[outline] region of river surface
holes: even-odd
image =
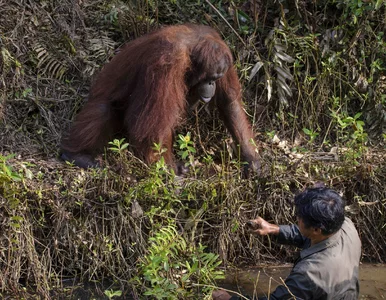
[[[269,291],[273,291],[286,278],[290,272],[292,265],[284,265],[282,266],[257,267],[246,270],[240,270],[232,274],[228,274],[223,282],[219,283],[220,286],[229,290],[238,292],[242,294],[251,296],[256,295],[260,296],[267,295]],[[360,299],[386,299],[386,265],[380,264],[361,264],[359,272],[360,284]]]

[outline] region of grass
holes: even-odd
[[[244,232],[243,224],[258,215],[277,223],[294,222],[292,200],[295,193],[320,180],[341,192],[347,201],[347,212],[357,226],[363,245],[363,261],[385,262],[385,243],[386,175],[384,127],[386,79],[384,75],[385,41],[383,34],[385,5],[367,1],[361,6],[341,0],[310,6],[307,2],[254,4],[235,1],[228,5],[215,3],[216,11],[205,1],[184,2],[163,1],[162,5],[153,1],[139,2],[134,6],[122,1],[95,1],[75,5],[70,1],[21,4],[0,2],[0,9],[5,17],[0,22],[1,41],[0,70],[0,232],[0,284],[2,296],[37,298],[75,297],[80,294],[109,298],[140,297],[146,290],[150,294],[160,287],[171,295],[200,295],[207,298],[219,267],[218,260],[224,268],[285,261],[294,254],[288,248],[276,245],[267,238],[254,238]],[[123,140],[112,141],[102,159],[102,169],[81,170],[58,160],[58,146],[62,135],[68,128],[87,95],[91,80],[120,44],[161,25],[185,22],[204,22],[218,29],[232,49],[244,90],[245,108],[252,122],[264,169],[264,176],[242,179],[240,162],[230,140],[216,114],[192,114],[176,135],[176,153],[192,169],[188,177],[176,179],[161,161],[153,166],[146,166],[129,152]],[[81,287],[91,287],[94,280],[101,284],[84,292]],[[146,282],[140,277],[153,271]],[[175,240],[186,247],[172,246]],[[206,270],[200,263],[209,262]]]

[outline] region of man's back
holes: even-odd
[[[308,188],[295,196],[294,200],[297,225],[280,225],[272,224],[260,217],[249,221],[252,225],[250,231],[259,236],[274,235],[279,243],[293,245],[299,248],[303,249],[295,262],[290,274],[283,285],[279,286],[268,298],[272,300],[301,299],[323,300],[342,299],[357,299],[359,294],[359,282],[358,277],[361,252],[361,243],[357,232],[351,220],[345,217],[345,201],[336,191],[322,186]],[[232,300],[237,298],[224,291],[213,291],[213,299]]]
[[[326,240],[312,246],[306,241],[303,249],[292,270],[285,282],[287,287],[283,286],[278,287],[269,299],[293,299],[291,293],[295,295],[297,299],[357,299],[359,291],[358,277],[359,263],[361,252],[361,243],[357,232],[351,220],[346,218],[340,230]],[[284,225],[278,242],[288,243],[289,241],[285,239],[286,233],[289,228]],[[291,238],[294,238],[292,233]]]

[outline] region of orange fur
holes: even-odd
[[[166,27],[137,39],[127,44],[123,48],[102,70],[91,88],[89,99],[76,118],[68,137],[62,140],[62,151],[75,154],[92,154],[100,149],[117,134],[125,137],[134,148],[135,153],[147,163],[152,163],[156,159],[152,149],[154,143],[162,144],[168,150],[164,155],[166,163],[174,167],[172,145],[174,129],[179,125],[186,111],[187,101],[193,83],[188,82],[191,75],[198,82],[217,72],[218,74],[226,66],[227,70],[223,77],[217,80],[215,99],[228,129],[241,146],[243,159],[250,163],[257,161],[255,150],[250,144],[250,140],[253,136],[251,127],[241,105],[241,87],[235,70],[232,66],[233,62],[230,50],[215,30],[207,26],[188,24]]]

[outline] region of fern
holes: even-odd
[[[57,79],[61,79],[68,69],[68,66],[64,63],[57,57],[43,46],[37,43],[34,48],[34,52],[36,53],[38,62],[37,67],[40,73],[50,77],[53,77]]]
[[[214,279],[219,279],[224,277],[222,271],[218,270],[218,267],[221,263],[218,256],[212,253],[205,253],[205,246],[199,245],[198,247],[188,244],[185,239],[176,229],[176,225],[172,223],[167,226],[160,229],[149,239],[150,243],[148,250],[148,254],[144,257],[140,266],[140,272],[145,281],[145,290],[144,295],[155,297],[157,299],[196,299],[199,292],[194,290],[194,286],[200,283],[200,285],[213,284]],[[210,295],[211,289],[204,287],[201,292],[206,292]],[[136,279],[138,283],[143,283],[138,277]]]
[[[90,45],[88,47],[90,51],[87,55],[83,54],[83,58],[87,63],[87,64],[83,72],[86,77],[89,77],[95,74],[100,68],[100,66],[107,62],[112,55],[114,50],[116,46],[116,42],[107,36],[107,33],[101,33],[106,34],[98,38],[90,39],[89,41]]]

